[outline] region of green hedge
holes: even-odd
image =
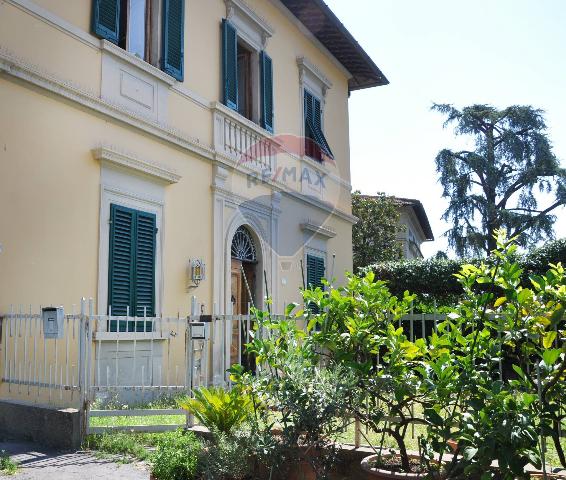
[[[377,263],[366,268],[374,271],[378,279],[387,280],[390,290],[396,295],[401,295],[406,290],[417,294],[420,302],[431,305],[435,302],[439,305],[449,305],[462,294],[462,290],[454,274],[459,272],[462,266],[469,263],[476,264],[480,263],[481,259],[428,259],[424,260],[406,260]],[[520,264],[524,271],[524,276],[544,273],[548,268],[549,263],[561,263],[566,266],[566,238],[553,241],[518,258]]]

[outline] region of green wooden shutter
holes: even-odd
[[[108,304],[111,308],[111,314],[121,316],[127,314],[127,309],[133,305],[134,250],[135,212],[134,210],[116,205],[111,205],[110,245],[109,258],[109,275]],[[111,325],[109,329],[115,331],[116,327]]]
[[[162,70],[179,81],[183,81],[184,75],[184,0],[163,0],[163,37]]]
[[[317,277],[318,285],[322,288],[324,289],[324,286],[322,282],[325,276],[325,262],[323,258],[318,257],[317,260]]]
[[[313,95],[309,92],[306,90],[304,90],[304,108],[305,128],[305,130],[309,119],[312,123],[313,117]]]
[[[92,27],[92,33],[99,37],[106,39],[111,42],[117,44],[119,40],[120,10],[120,0],[93,0]]]
[[[149,213],[143,212],[112,204],[111,209],[108,303],[114,316],[124,316],[128,314],[128,306],[130,316],[144,316],[144,311],[149,318],[155,315],[155,268],[156,246],[156,215]],[[108,327],[109,331],[150,331],[152,327],[149,322],[138,321],[136,326],[132,320],[127,324],[125,320],[118,323],[113,319]]]
[[[325,274],[325,267],[323,258],[312,255],[307,255],[307,287],[315,289],[318,287],[323,288],[324,286],[322,280]]]
[[[321,111],[321,103],[319,99],[306,90],[304,92],[304,106],[305,128],[305,137],[310,139],[315,142],[318,147],[324,154],[333,159],[334,157],[322,130]],[[307,150],[306,154],[318,157],[318,153]],[[322,161],[322,157],[318,159]]]
[[[272,60],[263,50],[260,55],[260,66],[261,88],[261,126],[273,134],[273,81]]]
[[[321,132],[322,132],[321,112],[321,104],[319,99],[314,96],[311,95],[312,101],[312,114],[313,124],[315,128],[316,129]]]
[[[232,24],[227,20],[223,18],[222,23],[222,57],[223,73],[224,95],[224,104],[230,108],[238,111],[238,92],[237,57],[237,35],[236,30]]]
[[[135,252],[134,301],[135,309],[134,307],[135,315],[140,316],[144,316],[144,307],[147,316],[155,316],[155,264],[156,242],[156,215],[143,212],[136,212],[137,221],[136,225]]]
[[[323,257],[318,257],[314,255],[307,255],[307,288],[315,289],[319,287],[324,290],[324,286],[322,280],[325,274],[325,263]],[[313,314],[319,313],[318,307],[313,304],[307,306]]]

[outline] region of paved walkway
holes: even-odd
[[[14,476],[8,477],[17,480],[41,480],[45,479],[62,480],[88,480],[101,479],[124,480],[149,480],[149,474],[142,464],[118,464],[106,458],[100,459],[87,452],[63,453],[44,448],[36,444],[16,442],[0,442],[0,450],[5,450],[19,465],[18,473]]]

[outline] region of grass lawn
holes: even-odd
[[[120,426],[143,425],[177,425],[184,427],[186,423],[186,415],[152,415],[150,416],[127,416],[105,417],[90,417],[90,426],[95,427],[111,427]]]

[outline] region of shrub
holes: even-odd
[[[197,478],[198,465],[199,459],[202,454],[203,446],[193,433],[179,430],[162,434],[157,443],[155,452],[151,455],[150,459],[152,474],[159,480],[189,480]]]
[[[236,431],[231,435],[227,435],[223,433],[217,433],[214,437],[214,442],[207,444],[205,449],[201,452],[200,463],[200,470],[204,480],[240,480],[249,477],[251,469],[251,459],[254,446],[252,445],[251,438],[245,431]]]
[[[240,425],[248,419],[253,412],[252,399],[237,388],[227,391],[220,387],[212,387],[206,388],[204,387],[194,391],[195,398],[186,398],[178,400],[179,406],[195,416],[202,424],[212,431],[228,434],[236,427]]]
[[[261,367],[255,376],[236,365],[231,368],[231,377],[237,384],[253,393],[254,405],[260,405],[252,420],[252,435],[258,445],[254,447],[255,458],[273,471],[281,469],[282,463],[291,468],[302,462],[307,462],[318,478],[326,478],[337,458],[336,440],[345,431],[350,420],[350,393],[354,388],[354,378],[342,369],[331,369],[319,364],[318,354],[305,331],[298,326],[294,318],[272,318],[269,313],[256,311],[255,332],[268,332],[268,335],[254,335],[253,341],[245,347],[248,354],[253,354]],[[280,433],[275,442],[270,442],[267,438],[276,422]],[[271,417],[271,412],[279,412],[279,418]]]
[[[377,279],[387,281],[389,290],[396,296],[402,296],[403,292],[407,290],[418,294],[415,304],[415,309],[426,313],[432,311],[434,301],[439,306],[449,306],[457,303],[464,293],[461,285],[455,275],[459,273],[464,265],[471,264],[477,266],[481,264],[482,259],[447,259],[431,258],[423,260],[403,260],[377,263],[368,267],[364,271],[370,270],[374,272]],[[528,283],[529,276],[535,274],[540,275],[545,273],[550,263],[559,263],[566,264],[566,238],[550,242],[524,255],[516,255],[516,259],[523,271],[522,279],[524,283]]]

